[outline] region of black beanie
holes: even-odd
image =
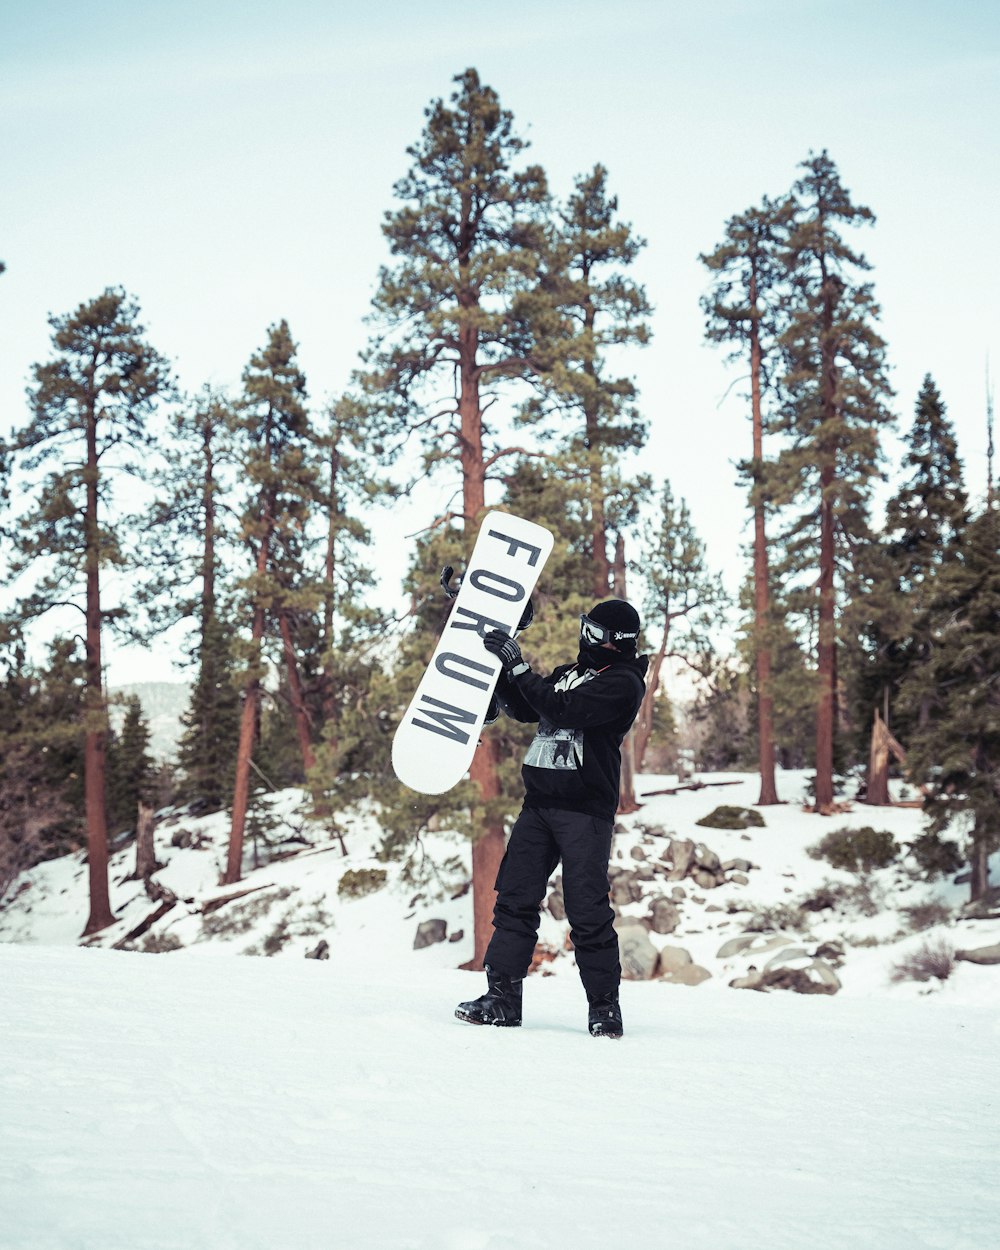
[[[638,634],[641,628],[641,621],[638,613],[632,605],[622,599],[611,599],[597,604],[587,615],[593,620],[611,630]],[[612,639],[613,645],[624,654],[636,654],[637,638],[627,639]]]

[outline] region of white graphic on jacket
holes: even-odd
[[[524,760],[526,765],[538,768],[564,770],[578,770],[583,765],[584,736],[582,730],[556,727],[541,717],[536,735],[529,747]],[[564,692],[575,688],[594,678],[597,674],[592,669],[581,673],[574,667],[560,677],[552,688],[557,692]]]

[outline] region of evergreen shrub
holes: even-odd
[[[741,830],[750,827],[764,827],[765,822],[760,813],[750,808],[727,805],[720,805],[707,815],[696,822],[697,826],[730,830]]]
[[[898,859],[899,848],[891,832],[876,830],[869,826],[854,830],[846,828],[832,831],[824,836],[820,842],[806,851],[812,859],[825,861],[835,868],[864,875],[876,869],[888,867]]]
[[[957,843],[951,840],[945,839],[935,832],[927,832],[920,835],[910,846],[910,853],[927,880],[957,872],[965,863]]]
[[[385,869],[377,868],[348,869],[342,876],[338,886],[338,893],[341,897],[357,899],[373,893],[383,887],[386,881],[387,873]]]

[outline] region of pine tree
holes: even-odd
[[[574,424],[565,453],[587,474],[591,535],[591,593],[599,600],[608,597],[613,569],[608,532],[616,518],[608,513],[608,496],[619,498],[618,512],[628,511],[633,496],[641,495],[646,480],[617,472],[617,461],[624,452],[638,450],[646,442],[647,428],[636,407],[637,390],[631,378],[611,374],[608,353],[630,345],[646,345],[651,337],[647,319],[652,310],[644,289],[627,274],[646,242],[635,235],[630,224],[617,219],[618,199],[608,194],[608,171],[599,163],[589,174],[578,177],[568,201],[559,210],[552,270],[558,282],[558,303],[569,338],[553,351],[552,363],[542,380],[543,394],[523,409],[522,420],[536,421],[554,407]]]
[[[18,525],[16,570],[36,573],[35,587],[20,603],[16,612],[23,622],[33,621],[53,609],[70,605],[84,615],[86,648],[85,777],[90,907],[84,934],[94,933],[114,922],[109,899],[107,869],[106,761],[107,713],[101,656],[102,630],[108,622],[127,629],[130,614],[126,605],[110,610],[102,597],[102,569],[126,570],[131,563],[116,508],[116,490],[129,473],[140,475],[151,440],[147,424],[158,402],[172,393],[168,365],[145,340],[137,303],[119,289],[109,289],[71,314],[52,318],[54,358],[35,367],[30,397],[33,416],[13,444],[27,474],[51,465]]]
[[[913,717],[896,707],[896,696],[911,670],[931,644],[926,634],[928,601],[937,571],[954,557],[968,519],[968,504],[954,430],[932,376],[925,377],[916,402],[914,421],[905,439],[907,448],[902,467],[905,475],[887,504],[885,526],[880,540],[868,546],[858,563],[864,575],[864,593],[857,598],[854,613],[861,647],[854,684],[858,727],[866,735],[873,709],[881,709],[886,720],[890,715],[895,736],[905,745],[914,729]]]
[[[839,717],[837,655],[838,553],[842,575],[852,579],[856,550],[869,541],[868,508],[872,485],[880,470],[879,428],[892,420],[885,404],[891,392],[884,371],[885,344],[874,328],[879,312],[870,284],[856,278],[870,267],[862,255],[851,250],[839,231],[875,220],[869,208],[854,205],[826,151],[803,162],[805,173],[795,185],[795,211],[783,257],[791,286],[787,323],[781,334],[784,400],[776,426],[788,439],[768,477],[778,503],[796,514],[784,536],[786,574],[800,576],[800,600],[815,621],[818,684],[816,718],[816,809],[826,814],[833,810],[835,730]]]
[[[988,506],[965,527],[961,542],[935,573],[923,624],[929,643],[904,685],[899,701],[914,724],[908,745],[908,768],[914,780],[925,787],[925,807],[932,832],[943,833],[956,818],[969,828],[969,856],[972,865],[971,899],[978,899],[988,890],[988,857],[1000,847],[1000,689],[997,682],[1000,660],[1000,508]]]
[[[296,361],[296,349],[286,321],[270,328],[266,345],[252,357],[243,375],[244,395],[236,423],[241,473],[249,495],[242,520],[242,533],[253,556],[253,572],[242,582],[251,623],[243,685],[243,697],[232,806],[232,820],[224,883],[234,883],[241,878],[245,821],[249,802],[253,749],[258,738],[265,629],[292,606],[297,588],[289,584],[288,569],[295,566],[299,543],[315,490],[315,472],[310,460],[310,429],[305,403],[305,379]],[[295,657],[286,655],[286,671],[293,671]],[[301,734],[302,706],[294,709]],[[304,770],[312,764],[311,758],[303,758]]]
[[[13,886],[19,874],[43,860],[79,849],[87,843],[84,798],[84,720],[86,689],[84,662],[76,639],[56,639],[49,645],[47,661],[42,667],[28,662],[23,638],[17,629],[3,631],[0,658],[0,902]]]
[[[165,628],[193,618],[197,624],[192,654],[197,670],[178,748],[179,764],[188,788],[211,811],[220,809],[232,793],[239,728],[239,698],[234,682],[235,664],[230,643],[231,627],[224,583],[220,586],[220,570],[235,563],[232,533],[222,519],[230,514],[224,503],[234,485],[224,475],[223,466],[232,462],[231,432],[237,420],[233,405],[223,394],[207,386],[175,414],[170,440],[163,451],[168,465],[157,482],[157,497],[148,531],[153,549],[147,561],[154,574],[151,592],[160,608],[160,622]]]
[[[775,780],[774,707],[772,680],[771,595],[768,551],[763,442],[764,428],[763,393],[773,385],[785,272],[779,249],[785,240],[791,213],[790,201],[773,202],[765,197],[762,205],[729,219],[724,242],[701,260],[714,276],[711,290],[701,301],[706,317],[706,334],[711,342],[730,345],[729,360],[749,359],[753,458],[742,467],[751,484],[751,504],[754,513],[753,574],[754,665],[756,673],[758,763],[760,783],[758,805],[778,803]]]
[[[641,770],[652,732],[656,706],[662,699],[660,693],[664,662],[671,657],[690,662],[710,651],[708,633],[712,623],[725,608],[727,600],[719,578],[708,571],[704,547],[694,528],[685,499],[676,502],[669,482],[665,482],[661,493],[656,521],[647,528],[642,564],[646,582],[645,632],[657,640],[646,679],[646,694],[636,722],[635,739],[635,764]]]
[[[149,752],[150,732],[138,696],[133,694],[125,700],[125,711],[120,730],[110,735],[108,754],[108,813],[111,830],[115,832],[135,828],[139,800],[148,800],[155,764]]]
[[[379,332],[368,354],[362,384],[371,406],[396,442],[416,435],[422,446],[425,472],[445,463],[460,471],[461,509],[440,522],[459,521],[463,548],[469,549],[485,505],[487,475],[520,449],[497,441],[485,416],[503,382],[532,377],[552,365],[546,346],[565,337],[546,278],[551,246],[546,225],[548,194],[544,172],[537,166],[516,169],[526,145],[513,130],[513,118],[473,68],[460,75],[449,104],[436,99],[426,111],[426,126],[418,142],[407,150],[414,163],[394,189],[401,206],[386,215],[382,228],[395,262],[381,270],[373,309]],[[474,967],[480,967],[491,930],[493,885],[504,847],[503,824],[488,815],[484,830],[473,846]],[[470,773],[484,811],[493,812],[500,797],[496,737],[487,731],[474,758]]]

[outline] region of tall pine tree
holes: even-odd
[[[220,570],[234,563],[232,524],[224,522],[233,510],[225,502],[234,485],[224,470],[232,465],[231,432],[236,420],[232,403],[221,393],[207,386],[175,414],[169,439],[163,449],[166,466],[159,478],[149,533],[153,543],[148,566],[154,571],[152,591],[165,627],[193,619],[197,627],[190,653],[197,669],[178,749],[179,764],[187,789],[211,811],[222,808],[232,793],[239,727],[239,705],[231,640],[231,613],[227,611],[225,585],[220,583]]]
[[[967,850],[972,867],[971,899],[979,899],[989,886],[989,855],[1000,847],[1000,561],[1000,509],[989,505],[965,527],[962,540],[936,572],[928,594],[922,627],[928,642],[903,686],[900,701],[913,726],[908,747],[908,766],[911,776],[925,787],[925,805],[932,832],[943,833],[956,820],[968,830]]]
[[[968,504],[954,429],[932,376],[925,377],[916,402],[914,420],[907,434],[902,478],[888,502],[883,535],[860,555],[859,566],[864,575],[864,589],[854,606],[860,649],[854,688],[859,730],[866,735],[873,711],[879,709],[904,747],[916,726],[913,716],[897,706],[897,695],[913,667],[930,647],[928,605],[937,571],[954,557],[968,518]],[[926,720],[927,712],[916,709],[917,720]]]
[[[772,685],[771,589],[769,565],[763,440],[764,428],[763,395],[774,383],[785,271],[779,250],[785,240],[792,210],[790,201],[773,202],[765,197],[760,207],[748,210],[728,220],[725,240],[710,254],[700,257],[713,276],[712,287],[701,303],[706,316],[706,334],[711,342],[730,345],[730,360],[747,360],[749,367],[753,458],[743,466],[750,483],[754,523],[753,560],[753,640],[756,677],[758,762],[760,777],[759,805],[779,802],[775,783],[774,696]]]
[[[857,550],[870,540],[868,509],[872,486],[880,467],[879,430],[892,420],[886,404],[891,393],[885,374],[885,344],[874,327],[879,314],[871,285],[858,277],[870,268],[863,256],[847,245],[842,230],[875,220],[869,208],[854,205],[826,151],[803,162],[804,175],[795,185],[795,211],[783,256],[792,290],[781,340],[784,399],[777,424],[786,441],[769,476],[769,488],[792,519],[783,537],[785,574],[798,578],[800,602],[814,624],[817,676],[815,803],[817,811],[828,814],[834,807],[834,747],[840,708],[837,656],[838,602],[845,580],[853,584]]]
[[[609,194],[607,170],[598,164],[589,174],[576,178],[573,192],[558,212],[553,272],[557,277],[563,329],[570,337],[554,352],[541,397],[524,407],[523,418],[532,422],[555,406],[572,424],[565,451],[573,464],[587,474],[591,533],[591,594],[598,600],[606,598],[611,587],[613,551],[608,529],[648,483],[633,473],[624,478],[616,468],[621,453],[642,448],[648,431],[635,406],[637,391],[631,377],[613,375],[608,354],[626,346],[645,345],[651,337],[647,318],[652,311],[644,289],[627,273],[646,243],[633,232],[631,225],[618,219],[618,198]],[[609,515],[609,496],[618,502]]]
[[[533,376],[553,363],[542,353],[543,339],[563,338],[545,271],[551,253],[546,218],[549,199],[545,176],[537,164],[518,169],[526,143],[514,133],[513,116],[472,68],[456,78],[457,87],[448,103],[438,99],[428,107],[423,135],[408,151],[413,164],[394,189],[401,206],[386,214],[382,229],[395,260],[381,270],[372,314],[379,331],[368,353],[362,384],[369,400],[398,441],[416,438],[422,447],[425,472],[446,465],[460,476],[461,504],[447,520],[457,520],[462,532],[461,547],[469,550],[485,505],[487,476],[519,449],[499,440],[486,415],[504,382]],[[473,845],[474,967],[479,967],[490,935],[494,882],[504,847],[503,823],[493,815],[500,796],[496,737],[487,731],[474,758],[470,772],[485,814],[485,826]]]
[[[708,652],[710,648],[708,636],[711,625],[725,608],[727,600],[719,578],[708,570],[703,543],[695,531],[685,499],[675,500],[670,484],[666,482],[662,489],[656,521],[648,528],[642,562],[646,583],[646,607],[644,626],[647,636],[656,640],[646,680],[646,693],[636,722],[635,739],[636,768],[642,769],[644,756],[651,737],[663,676],[664,663],[669,657],[689,661]]]
[[[232,820],[224,882],[235,883],[242,875],[243,842],[250,792],[253,751],[258,738],[266,629],[276,627],[294,589],[288,585],[289,551],[295,552],[315,493],[315,471],[310,458],[310,430],[306,405],[306,382],[296,360],[296,348],[285,320],[269,328],[267,344],[253,355],[243,375],[244,395],[236,423],[240,469],[248,493],[241,528],[253,561],[253,571],[244,579],[243,592],[250,623],[243,687],[243,697],[232,806]],[[295,656],[287,656],[288,670],[294,671]]]
[[[102,662],[102,634],[108,622],[127,629],[131,615],[128,594],[113,608],[102,595],[102,573],[109,568],[124,572],[131,562],[122,516],[120,491],[130,473],[140,477],[151,442],[148,422],[159,401],[173,393],[167,364],[146,340],[136,301],[119,289],[109,289],[71,314],[50,318],[54,353],[50,361],[36,366],[30,396],[32,420],[16,437],[15,449],[34,489],[25,487],[28,504],[17,529],[15,571],[34,574],[34,588],[21,600],[16,613],[25,624],[54,609],[79,610],[85,622],[86,707],[84,719],[85,784],[90,910],[84,932],[89,935],[114,922],[108,892],[107,852],[106,761],[108,726]],[[49,469],[39,482],[37,471]]]

